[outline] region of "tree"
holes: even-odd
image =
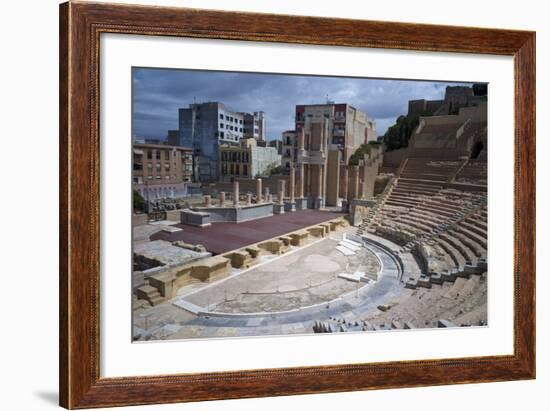
[[[395,124],[388,129],[384,135],[383,140],[386,146],[387,152],[408,146],[408,142],[412,133],[419,123],[419,116],[408,116],[400,115],[397,119]]]
[[[379,143],[375,141],[372,141],[366,144],[363,144],[354,152],[350,158],[349,163],[349,165],[353,165],[354,166],[359,165],[359,161],[363,159],[365,155],[370,153],[372,147],[381,145]]]
[[[139,212],[143,213],[147,211],[147,207],[146,202],[139,192],[137,190],[133,190],[133,206],[134,212]]]
[[[280,165],[276,165],[278,166],[271,166],[267,171],[267,172],[269,176],[274,175],[281,174],[282,172],[282,166]]]

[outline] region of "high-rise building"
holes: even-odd
[[[219,180],[220,176],[219,157],[219,145],[238,145],[242,138],[253,138],[259,141],[265,141],[265,114],[260,111],[253,114],[231,111],[223,103],[217,102],[191,103],[188,108],[179,108],[179,124],[178,145],[192,147],[193,151],[196,173],[195,179],[202,182]]]
[[[265,135],[266,126],[265,121],[265,113],[262,111],[257,111],[252,114],[250,113],[239,113],[243,115],[244,125],[243,129],[244,133],[243,138],[254,138],[259,142],[263,142],[266,140]]]

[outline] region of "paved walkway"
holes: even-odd
[[[176,227],[181,227],[182,231],[171,233],[159,232],[152,235],[150,240],[183,241],[187,243],[204,245],[208,251],[214,254],[220,254],[281,235],[343,216],[345,214],[334,212],[308,209],[292,212],[240,223],[214,223],[210,226],[204,228],[177,223]]]

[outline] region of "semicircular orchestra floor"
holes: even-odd
[[[406,291],[400,281],[400,268],[395,258],[384,249],[372,243],[362,242],[361,238],[350,235],[356,230],[351,228],[345,231],[331,233],[329,237],[319,240],[304,247],[292,250],[281,256],[264,258],[261,263],[245,271],[235,270],[231,276],[217,282],[196,288],[181,289],[177,298],[146,311],[148,318],[135,318],[134,325],[145,339],[173,339],[297,334],[312,333],[319,322],[334,321],[351,331],[362,331],[362,319],[376,311],[378,306]],[[352,248],[355,240],[354,254],[337,249],[346,236]],[[342,278],[342,274],[361,279],[356,282],[349,278]],[[146,330],[146,323],[155,325]]]

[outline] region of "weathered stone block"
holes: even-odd
[[[250,254],[252,258],[257,258],[260,254],[261,253],[261,249],[259,247],[255,246],[250,246],[245,248],[245,250]]]
[[[316,226],[308,229],[307,230],[312,236],[321,238],[325,236],[325,231],[324,227],[320,226]]]
[[[258,247],[267,251],[273,254],[277,254],[278,255],[283,253],[284,251],[284,243],[280,240],[270,240],[259,244],[258,243]]]
[[[229,274],[229,270],[230,260],[222,256],[215,256],[213,257],[207,258],[200,261],[193,265],[191,271],[191,276],[203,282],[208,282],[222,278]]]
[[[309,234],[307,231],[298,231],[300,232],[293,233],[288,236],[291,237],[291,245],[296,246],[300,246],[304,245],[307,241]]]
[[[189,210],[191,209],[182,210],[180,215],[181,223],[186,224],[202,227],[209,226],[211,223],[210,213],[198,211]]]
[[[289,236],[283,236],[278,238],[283,242],[283,244],[286,246],[290,246],[291,244],[292,238]]]
[[[249,265],[251,261],[251,256],[247,251],[241,250],[239,250],[234,252],[230,255],[232,267],[237,268],[247,268]]]

